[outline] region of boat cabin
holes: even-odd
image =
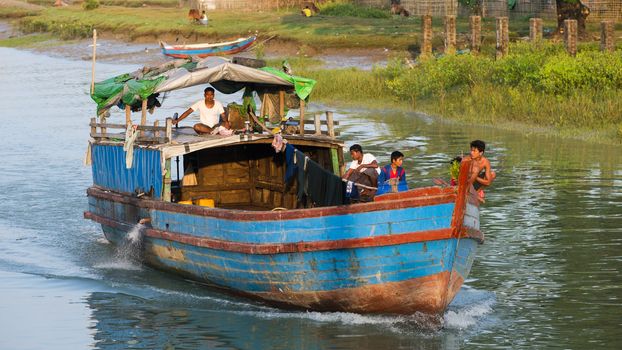
[[[281,210],[308,207],[314,204],[299,201],[297,197],[298,185],[296,177],[285,183],[286,162],[284,152],[277,152],[272,145],[276,133],[323,168],[339,176],[343,171],[343,144],[337,140],[332,112],[305,112],[305,101],[310,89],[301,95],[300,81],[310,83],[297,77],[290,79],[284,73],[278,74],[223,61],[200,68],[183,68],[183,62],[174,61],[166,67],[147,68],[129,75],[135,77],[116,84],[116,89],[104,85],[110,83],[111,79],[99,84],[100,96],[96,100],[100,106],[98,119],[92,118],[89,152],[95,186],[115,192],[187,205],[246,210]],[[191,126],[173,128],[171,118],[147,124],[147,113],[157,94],[191,86],[208,84],[222,93],[236,92],[244,88],[246,92],[254,91],[261,101],[257,118],[251,107],[247,111],[230,104],[228,114],[234,135],[197,135]],[[124,109],[126,113],[125,123],[109,123],[106,110],[115,105]],[[135,84],[144,89],[151,82],[152,86],[141,96],[124,96]],[[292,97],[297,98],[297,110],[291,109],[288,114],[285,109]],[[132,111],[141,112],[140,125],[132,125]],[[96,83],[95,96],[98,92]]]

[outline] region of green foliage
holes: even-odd
[[[455,160],[451,162],[449,168],[449,174],[451,179],[458,179],[459,176],[460,164],[461,163],[456,160]]]
[[[83,9],[89,11],[89,10],[93,10],[99,7],[100,5],[99,0],[85,0],[82,4]]]
[[[437,59],[431,59],[420,62],[414,69],[405,69],[401,72],[397,71],[395,66],[391,66],[387,68],[395,78],[386,80],[387,87],[397,95],[407,99],[415,100],[421,97],[426,97],[432,95],[438,95],[443,96],[448,92],[454,89],[466,88],[474,83],[481,75],[485,73],[486,67],[491,65],[491,60],[468,55],[447,55]]]
[[[330,2],[320,6],[320,13],[327,16],[346,17],[374,18],[379,19],[384,19],[392,17],[388,11],[369,7],[358,6],[350,3]]]

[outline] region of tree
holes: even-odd
[[[585,23],[590,11],[588,7],[582,4],[580,0],[556,0],[557,13],[558,25],[557,29],[557,33],[563,33],[564,29],[564,21],[567,19],[573,19],[577,20],[578,24],[578,31],[580,36],[585,36],[587,33]]]

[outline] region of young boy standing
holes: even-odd
[[[399,151],[395,151],[391,153],[391,163],[381,168],[380,174],[378,178],[378,188],[377,195],[385,193],[407,191],[408,187],[406,180],[405,171],[402,166],[404,155]]]

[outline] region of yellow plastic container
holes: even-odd
[[[196,201],[196,205],[202,206],[205,207],[213,208],[215,207],[215,203],[213,199],[201,198],[203,199],[199,199]]]
[[[184,201],[179,201],[178,204],[190,205],[194,205],[193,204],[191,200],[186,200]]]

